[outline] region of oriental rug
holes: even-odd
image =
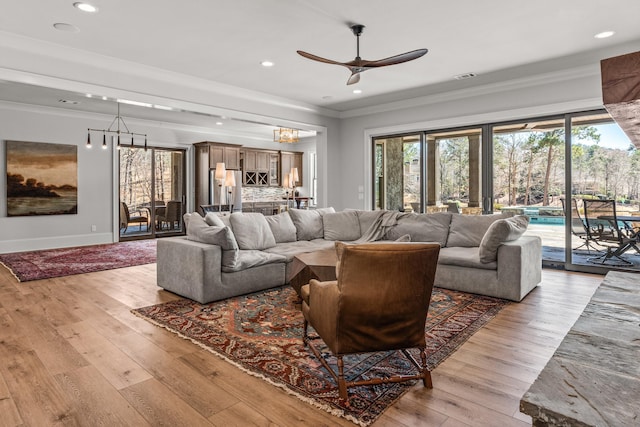
[[[0,255],[0,262],[21,282],[79,274],[152,263],[156,262],[156,239],[151,239],[78,247],[12,253]]]
[[[133,313],[206,349],[250,374],[263,379],[308,403],[362,426],[368,426],[415,384],[410,382],[349,388],[349,407],[340,403],[336,383],[309,349],[302,344],[303,319],[295,292],[289,285],[204,305],[187,299],[182,299],[132,310]],[[429,367],[433,369],[499,312],[509,301],[438,288],[434,288],[426,324],[427,358]],[[345,356],[345,376],[355,378],[367,376],[383,376],[385,372],[413,374],[416,369],[398,351]],[[331,366],[335,368],[336,360],[320,340],[316,340],[316,344]],[[311,337],[316,333],[310,327]]]

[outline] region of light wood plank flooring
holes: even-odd
[[[0,266],[0,426],[103,425],[232,426],[355,425],[317,409],[254,377],[248,375],[199,347],[131,314],[130,309],[171,300],[178,297],[155,286],[155,268],[155,264],[18,284],[5,268]],[[543,283],[520,303],[510,305],[437,368],[433,372],[434,389],[428,390],[418,385],[384,413],[374,426],[523,426],[531,424],[531,419],[518,411],[519,400],[542,369],[585,306],[601,280],[603,276],[543,270]]]

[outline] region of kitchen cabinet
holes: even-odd
[[[274,181],[271,176],[273,164],[272,163],[272,156],[277,153],[266,150],[260,150],[244,149],[242,152],[242,162],[243,184],[247,186],[265,186],[278,185],[278,183],[273,184]],[[274,166],[277,170],[277,165]]]
[[[240,170],[240,146],[234,146],[215,144],[210,144],[209,149],[210,158],[209,162],[211,168],[215,168],[216,163],[224,163],[227,170]]]

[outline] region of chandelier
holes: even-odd
[[[274,142],[285,143],[294,143],[299,141],[299,132],[297,129],[285,128],[274,129]]]
[[[117,103],[117,114],[107,129],[96,129],[88,128],[88,133],[86,147],[91,148],[92,147],[91,140],[91,132],[103,132],[103,139],[102,148],[107,150],[106,134],[117,134],[117,149],[121,149],[121,135],[131,135],[131,147],[134,147],[134,136],[144,137],[144,150],[147,151],[147,134],[145,134],[130,132],[124,120],[120,115],[120,103]],[[121,125],[123,126],[124,130],[121,130]]]

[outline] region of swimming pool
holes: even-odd
[[[501,209],[502,212],[510,212],[521,215],[528,215],[531,224],[560,225],[564,225],[564,213],[561,207],[543,206],[513,206],[507,207]]]

